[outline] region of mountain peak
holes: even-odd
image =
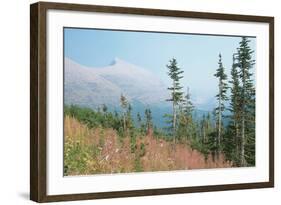
[[[121,58],[115,57],[114,59],[115,64],[116,63],[117,63],[123,60],[119,59]]]
[[[121,59],[117,57],[115,57],[112,62],[111,65],[125,64],[130,64],[124,60]]]

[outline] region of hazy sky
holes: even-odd
[[[218,66],[218,56],[221,52],[224,67],[226,68],[226,73],[230,78],[230,72],[232,61],[232,56],[239,44],[241,37],[219,36],[184,34],[142,32],[122,31],[97,30],[93,29],[76,29],[65,28],[64,33],[64,40],[65,56],[83,65],[93,67],[101,67],[109,65],[113,60],[116,57],[149,70],[157,75],[168,85],[171,83],[167,75],[167,70],[166,66],[171,58],[176,58],[180,67],[184,70],[184,77],[181,82],[186,87],[188,85],[196,105],[210,103],[214,100],[214,96],[217,92],[217,79],[213,76]],[[256,46],[256,38],[250,38],[251,42],[250,47],[255,50]]]

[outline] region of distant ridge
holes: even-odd
[[[109,66],[99,68],[87,67],[79,64],[69,58],[65,58],[65,101],[69,104],[73,103],[83,105],[88,105],[91,107],[95,107],[104,104],[113,105],[117,103],[122,92],[128,99],[133,101],[136,100],[144,104],[154,104],[164,102],[168,95],[167,87],[159,78],[149,71],[139,66],[134,65],[118,58],[115,58]]]

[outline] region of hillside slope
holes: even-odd
[[[64,126],[65,133],[64,168],[64,175],[87,175],[103,173],[122,173],[148,171],[161,171],[176,170],[199,169],[212,168],[231,167],[230,163],[225,161],[222,156],[213,161],[211,156],[208,156],[205,160],[205,156],[199,152],[191,149],[188,145],[182,144],[177,144],[174,152],[172,143],[161,139],[155,139],[152,135],[142,136],[138,136],[135,147],[132,147],[129,137],[121,138],[117,135],[116,131],[112,129],[106,129],[100,128],[90,129],[85,125],[82,124],[72,117],[66,116]]]

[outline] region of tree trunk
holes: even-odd
[[[241,134],[241,166],[245,166],[246,165],[245,160],[245,121],[244,112],[242,118]]]
[[[174,98],[175,92],[175,81],[173,81],[173,136],[174,140],[173,138],[174,143],[174,147],[175,147],[176,141],[176,109],[175,111],[176,107],[176,103]]]
[[[221,108],[222,110],[221,105],[221,96],[222,88],[221,88],[222,86],[220,81],[219,90],[219,109],[218,124],[218,148],[220,152],[221,142],[221,116],[222,118],[221,114],[222,116]]]
[[[202,124],[203,138],[203,143],[207,142],[206,141],[206,124],[205,119]]]
[[[239,159],[239,154],[240,156],[239,149],[239,132],[238,123],[236,120],[235,125],[235,131],[236,129],[235,133],[236,131],[235,135],[236,134],[235,138],[236,148],[236,158]]]
[[[126,120],[125,111],[124,113],[123,118],[123,122],[124,126],[123,124],[124,130],[124,135],[128,134],[126,132]]]
[[[241,115],[242,113],[241,131],[241,159],[240,157],[241,162],[241,166],[245,166],[246,165],[245,156],[245,113],[246,115],[245,110],[245,80],[246,82],[245,77],[245,69],[243,69],[243,73],[242,84],[243,88],[242,89],[242,106],[241,111],[242,109]],[[242,67],[243,68],[244,68],[243,64]]]
[[[176,144],[176,113],[175,106],[175,102],[173,102],[173,139],[174,137],[173,141],[174,139],[174,144]]]
[[[205,144],[206,140],[206,132],[204,126],[203,128],[203,141]]]

